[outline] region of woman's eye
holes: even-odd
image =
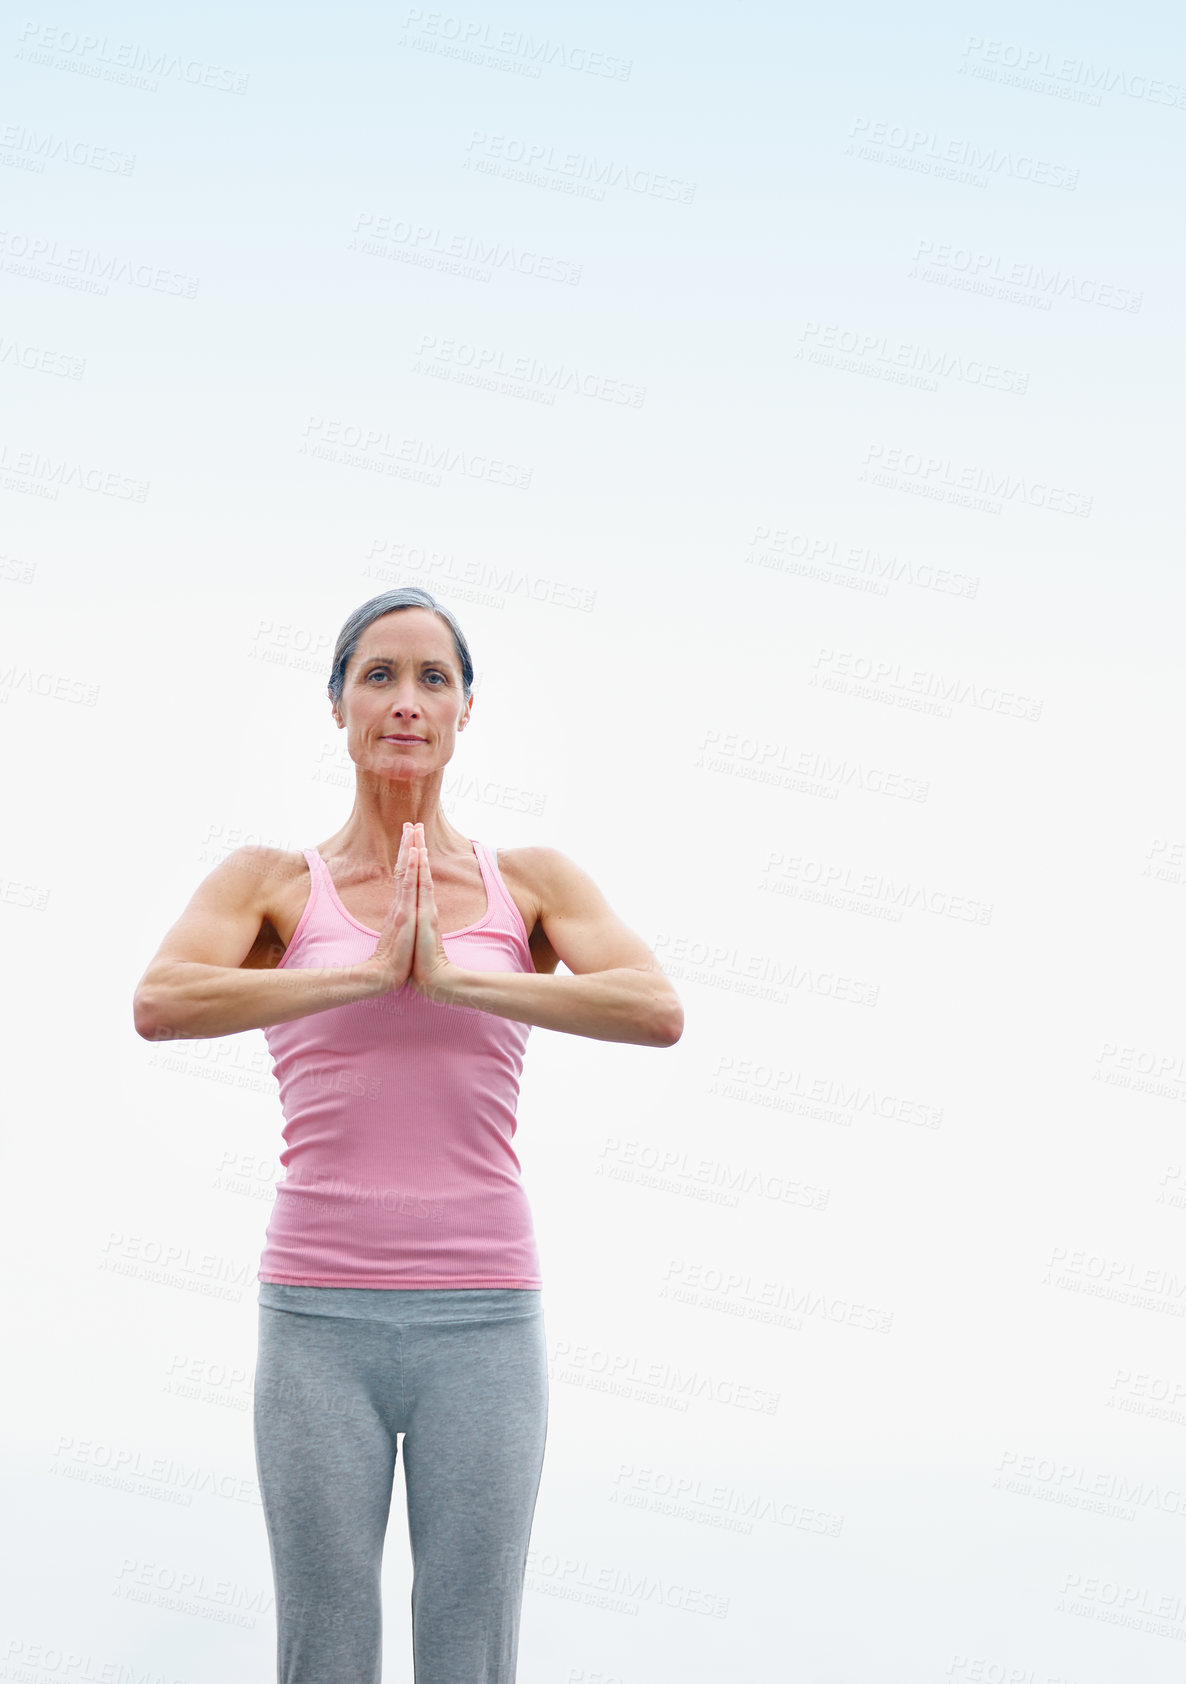
[[[385,678],[388,676],[386,669],[373,669],[366,676],[367,683],[374,677]],[[441,683],[447,683],[448,679],[446,675],[433,668],[426,676],[439,679]]]

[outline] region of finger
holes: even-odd
[[[433,903],[431,878],[428,863],[427,850],[420,847],[417,851],[418,862],[420,901],[421,907],[425,915],[430,921],[435,914],[435,908]]]
[[[408,851],[408,880],[411,884],[411,894],[413,894],[413,906],[419,906],[419,850],[413,842]]]
[[[410,840],[410,826],[405,823],[401,836],[401,841],[393,874],[398,877],[406,873],[408,852]]]
[[[439,930],[439,919],[426,849],[421,860],[423,873],[420,888],[420,915],[419,920],[424,930],[427,943],[433,952],[438,954],[442,951]]]

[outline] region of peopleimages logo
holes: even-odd
[[[863,374],[898,384],[908,384],[927,391],[937,391],[939,378],[1022,396],[1026,394],[1030,373],[1014,370],[959,352],[933,348],[880,333],[809,321],[800,335],[800,347],[795,356],[823,366]]]
[[[31,130],[16,122],[0,129],[0,150],[11,153],[17,167],[43,174],[46,162],[63,162],[104,172],[130,175],[135,168],[136,156],[89,142]]]
[[[877,442],[869,444],[858,481],[978,508],[989,513],[1000,513],[1006,501],[1018,502],[1032,507],[1089,519],[1094,499],[1074,489],[1054,486],[1044,480],[970,464],[960,464],[950,457]]]
[[[297,452],[342,465],[441,486],[443,472],[458,473],[465,477],[529,490],[534,469],[448,444],[411,437],[394,439],[389,429],[362,426],[334,418],[310,416]]]
[[[0,473],[18,478],[25,477],[55,498],[60,487],[73,487],[94,493],[142,503],[146,500],[150,487],[148,483],[66,458],[57,459],[42,455],[33,449],[11,450],[6,442],[0,441]]]
[[[247,89],[248,73],[127,42],[114,41],[104,34],[83,33],[75,29],[54,24],[26,22],[19,38],[16,58],[154,92],[158,90],[160,77],[207,88],[243,94]]]
[[[556,66],[595,77],[625,81],[630,77],[634,61],[545,37],[540,39],[521,31],[445,13],[409,8],[404,23],[405,32],[398,44],[537,79],[543,68]]]
[[[551,405],[558,394],[571,394],[638,408],[644,403],[646,388],[563,362],[552,363],[528,353],[509,352],[502,348],[426,333],[421,335],[411,370],[483,385],[511,395],[523,395]]]
[[[697,184],[613,159],[601,159],[525,138],[473,130],[462,166],[569,191],[585,190],[586,195],[602,201],[606,188],[621,188],[648,196],[691,204]]]
[[[943,137],[925,128],[862,116],[853,119],[846,154],[868,161],[885,163],[983,188],[992,176],[1002,176],[1034,185],[1048,186],[1070,191],[1078,186],[1079,171],[1059,162],[1038,158],[1031,154],[955,137]]]
[[[968,35],[958,72],[1099,106],[1102,93],[1112,93],[1157,104],[1186,108],[1186,87],[1178,83],[1097,64],[1077,58],[998,39]]]
[[[807,684],[904,706],[932,704],[925,709],[950,718],[954,706],[963,705],[1034,722],[1040,720],[1043,701],[944,671],[913,667],[895,658],[823,647],[819,649]]]
[[[5,272],[106,296],[111,282],[125,282],[129,285],[189,299],[196,297],[200,279],[162,267],[67,244],[50,237],[29,234],[16,230],[0,230],[0,267]]]
[[[551,282],[574,285],[581,281],[582,266],[569,259],[543,253],[530,246],[521,247],[497,237],[450,232],[432,224],[394,216],[362,212],[356,217],[348,249],[375,256],[403,261],[487,282],[500,270]]]
[[[917,244],[909,277],[1048,309],[1052,300],[1069,298],[1075,301],[1133,313],[1139,312],[1144,295],[1089,275],[1083,275],[1024,259],[1010,260],[998,254],[925,238]]]

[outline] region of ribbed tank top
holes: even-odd
[[[430,1001],[408,981],[400,990],[264,1027],[284,1114],[283,1177],[278,1183],[257,1279],[294,1285],[390,1288],[541,1287],[533,1222],[513,1141],[522,1062],[530,1025],[471,1007]],[[311,870],[308,901],[278,968],[348,967],[372,956],[379,936],[352,916],[341,902],[323,857],[313,848],[302,850]],[[490,849],[471,838],[489,903],[481,920],[442,937],[449,958],[469,970],[534,971],[527,930]]]

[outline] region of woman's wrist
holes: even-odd
[[[450,962],[433,973],[431,978],[419,980],[417,985],[427,998],[439,1004],[466,1005],[470,1003],[470,991],[474,974]]]
[[[340,974],[352,989],[354,998],[361,999],[373,998],[399,988],[402,984],[394,984],[382,967],[368,960],[353,966],[342,968]]]

